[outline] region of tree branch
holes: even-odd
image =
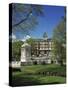
[[[15,27],[27,20],[30,15],[32,12],[31,10],[24,19],[23,19],[19,22],[13,25],[12,27]]]

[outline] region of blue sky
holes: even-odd
[[[45,6],[44,8],[44,12],[45,16],[44,17],[40,17],[38,18],[39,24],[35,29],[35,31],[31,33],[32,35],[32,36],[40,38],[42,38],[44,32],[47,32],[49,38],[50,37],[51,37],[54,29],[61,19],[62,16],[64,16],[64,8],[63,7],[51,6]]]
[[[52,35],[53,31],[56,26],[61,20],[62,18],[60,17],[64,16],[64,7],[62,6],[49,6],[45,5],[43,11],[44,9],[44,16],[38,17],[37,20],[38,18],[38,23],[39,23],[34,29],[31,33],[30,31],[30,36],[36,38],[42,38],[44,32],[46,32],[47,33],[49,38],[53,36]],[[16,35],[17,38],[21,38],[22,40],[23,36],[21,33],[17,32]]]

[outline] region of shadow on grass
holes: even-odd
[[[14,77],[12,80],[12,85],[13,87],[20,86],[28,86],[39,85],[43,85],[56,84],[62,84],[60,82],[54,81],[56,82],[43,83],[44,82],[41,83],[39,79],[37,77],[31,76],[24,76],[20,77],[19,78],[17,77],[18,78]]]
[[[36,85],[40,83],[38,80],[35,80],[37,79],[30,76],[28,78],[27,76],[25,77],[24,75],[23,77],[15,78],[13,78],[12,82],[12,86],[27,86],[32,85]]]

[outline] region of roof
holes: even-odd
[[[52,41],[52,39],[50,38],[46,38],[48,39],[35,39],[35,41]]]

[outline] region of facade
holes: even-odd
[[[38,65],[40,63],[44,63],[42,62],[47,63],[51,63],[51,55],[52,45],[53,43],[51,39],[37,39],[37,41],[36,39],[34,43],[36,44],[32,45],[31,46],[31,55],[33,60],[36,61],[37,61]]]
[[[51,52],[52,48],[52,40],[50,39],[38,39],[37,41],[36,39],[34,43],[36,43],[32,46],[31,44],[31,51],[32,55],[34,55],[38,57],[39,56],[49,56]]]

